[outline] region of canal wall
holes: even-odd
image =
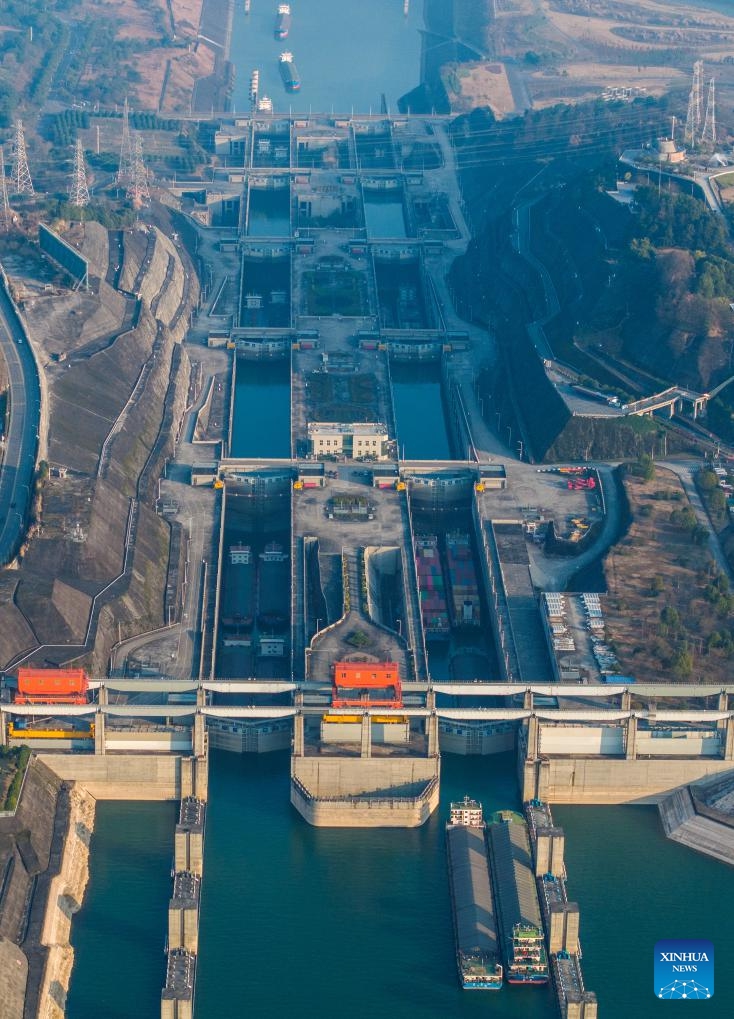
[[[629,760],[604,757],[594,758],[574,758],[568,757],[525,761],[521,768],[521,786],[523,802],[535,798],[551,803],[576,804],[657,804],[676,789],[697,781],[707,776],[734,771],[734,762],[718,759],[643,759]]]

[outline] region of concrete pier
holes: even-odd
[[[554,825],[549,806],[536,798],[526,803],[525,809],[530,835],[530,843],[541,907],[545,924],[552,975],[561,1019],[597,1019],[598,1011],[596,996],[585,989],[581,965],[581,949],[579,937],[580,913],[578,905],[567,900],[566,874],[563,856],[565,837],[563,830]]]
[[[182,949],[194,954],[198,952],[198,933],[201,881],[200,875],[185,871],[175,873],[173,895],[169,903],[169,911],[168,938],[169,950]]]
[[[205,802],[194,797],[187,797],[181,800],[180,818],[175,830],[175,861],[174,865],[176,871],[189,871],[196,875],[201,876],[203,872],[203,848],[205,813]]]

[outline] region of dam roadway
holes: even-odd
[[[9,385],[9,404],[8,425],[2,446],[2,462],[0,468],[0,565],[9,562],[19,547],[30,507],[41,404],[38,375],[30,346],[7,288],[7,279],[4,272],[0,267],[0,351],[7,366]]]

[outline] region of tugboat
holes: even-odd
[[[280,4],[277,9],[274,33],[275,38],[279,40],[285,39],[288,36],[291,22],[291,13],[289,4]]]
[[[292,92],[300,90],[301,84],[300,78],[292,53],[287,50],[280,54],[279,64],[282,80],[287,91]]]

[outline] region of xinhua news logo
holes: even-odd
[[[654,973],[654,991],[656,997],[666,1000],[703,1000],[711,998],[714,993],[714,947],[710,941],[694,939],[671,939],[658,941],[655,946]]]

